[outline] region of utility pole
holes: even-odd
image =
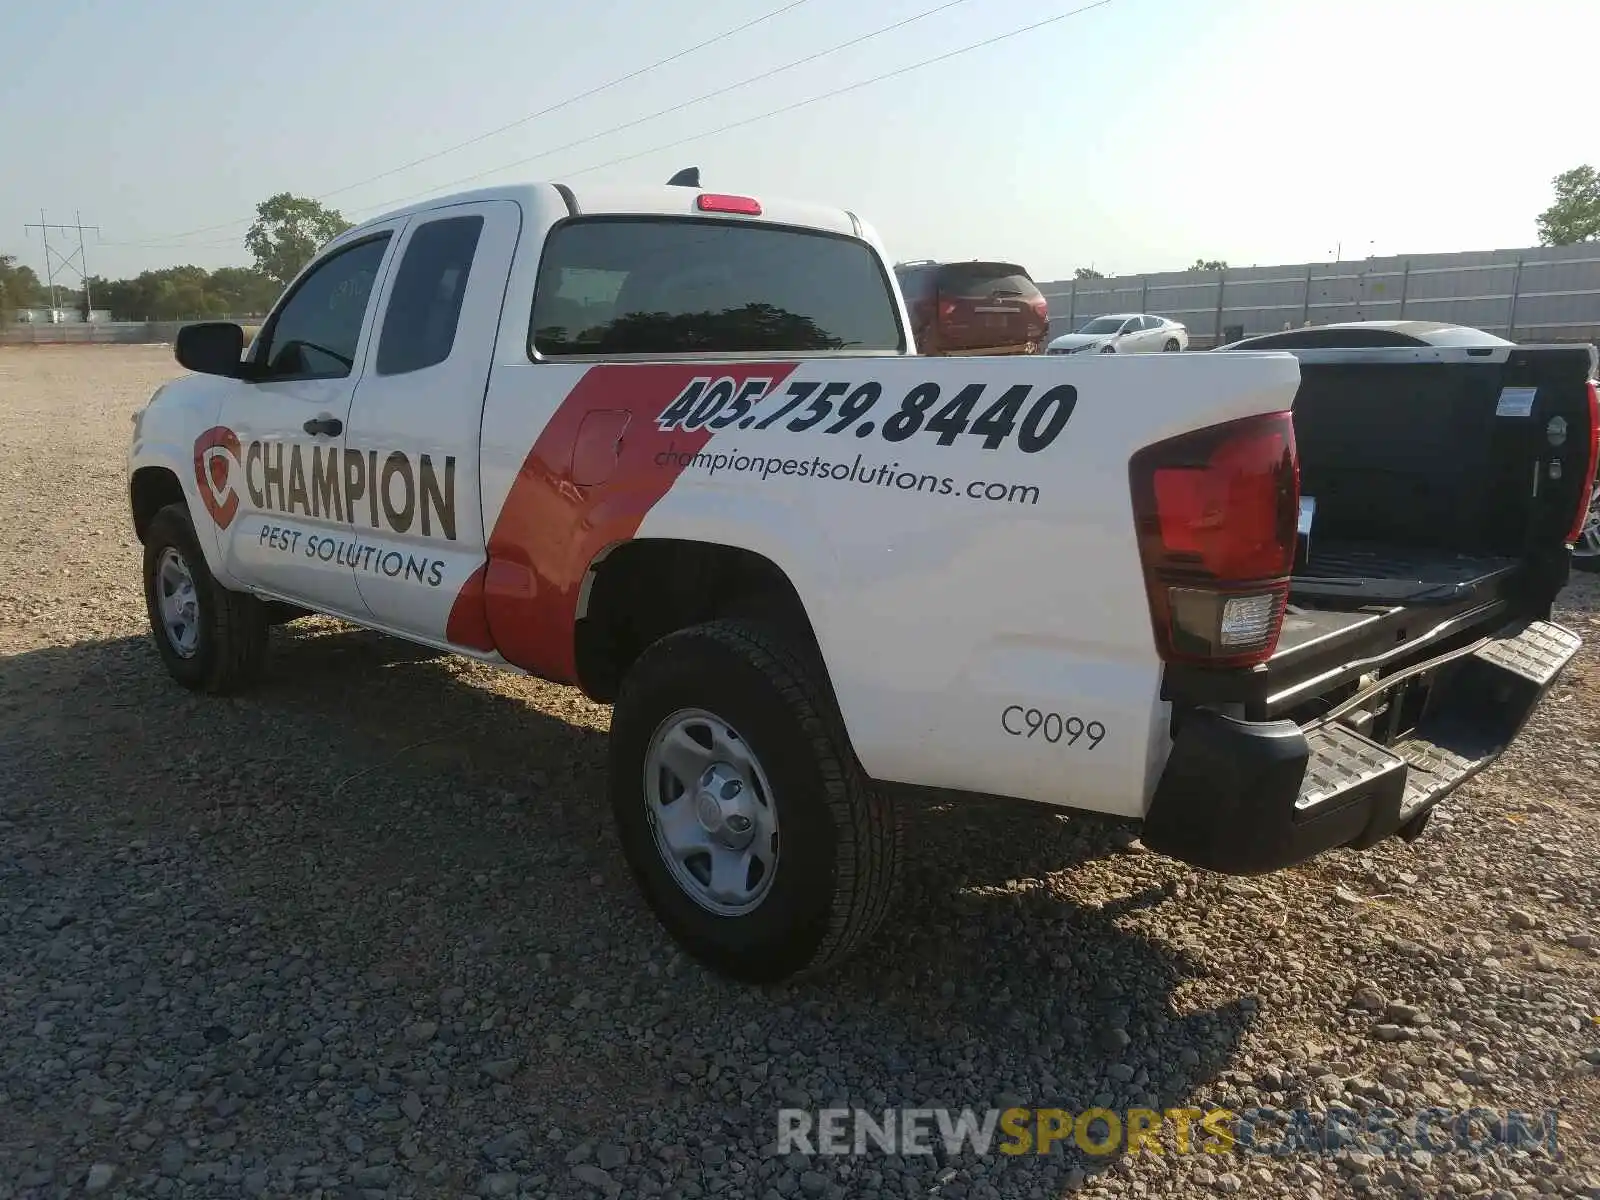
[[[44,247],[47,284],[50,290],[52,313],[58,306],[56,278],[61,271],[75,273],[79,278],[84,294],[85,321],[92,310],[92,299],[87,268],[84,233],[91,230],[98,239],[100,232],[98,226],[85,226],[81,220],[81,213],[75,211],[73,225],[49,223],[43,209],[41,209],[41,222],[25,225],[25,234],[37,227],[41,232]],[[61,233],[75,233],[77,237],[77,249],[65,255],[50,245],[49,234],[52,230]]]

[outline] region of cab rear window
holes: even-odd
[[[593,217],[572,219],[553,230],[543,252],[532,315],[530,349],[542,357],[646,355],[895,352],[903,345],[893,292],[879,259],[867,244],[852,238],[782,226],[705,219]]]

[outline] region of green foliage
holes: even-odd
[[[1104,274],[1091,267],[1079,267],[1074,270],[1074,278],[1079,280],[1100,279],[1105,278]]]
[[[116,280],[92,277],[89,282],[94,307],[109,309],[114,320],[170,320],[263,314],[271,307],[280,290],[277,284],[250,267],[224,267],[212,272],[192,264],[143,272],[135,278]]]
[[[281,291],[276,283],[249,267],[224,267],[212,272],[192,264],[144,272],[131,279],[88,278],[89,296],[95,309],[109,310],[113,320],[172,320],[208,317],[261,315],[268,311]],[[0,254],[0,320],[12,321],[16,309],[42,306],[50,303],[49,291],[30,268],[17,265],[13,256]],[[85,300],[82,288],[57,284],[57,307],[84,311]]]
[[[281,192],[257,205],[257,216],[243,240],[257,265],[225,267],[212,271],[192,264],[145,271],[133,278],[115,279],[93,276],[87,282],[93,308],[109,310],[113,320],[174,320],[230,316],[259,316],[269,311],[287,283],[324,243],[351,226],[340,214],[312,200]],[[14,255],[0,255],[0,320],[10,320],[15,309],[49,303],[49,294],[31,269],[17,264]],[[85,309],[83,288],[57,285],[57,300],[59,307]]]
[[[282,287],[286,286],[323,244],[352,226],[339,212],[325,207],[314,199],[298,197],[284,191],[258,204],[256,218],[245,235],[245,246],[254,259],[256,270]]]
[[[1552,182],[1557,199],[1537,217],[1538,238],[1541,245],[1571,245],[1600,239],[1600,173],[1591,165],[1585,164],[1557,175]]]
[[[14,255],[0,254],[0,320],[10,321],[16,309],[33,306],[48,298],[34,271],[25,265],[18,265]]]
[[[1225,260],[1207,260],[1198,258],[1189,270],[1196,271],[1221,272],[1227,269],[1228,265]]]

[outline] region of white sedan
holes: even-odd
[[[1074,332],[1056,337],[1049,342],[1046,352],[1050,354],[1067,354],[1083,352],[1116,353],[1177,352],[1187,349],[1190,336],[1182,323],[1151,314],[1108,314],[1091,319]]]

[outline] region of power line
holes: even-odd
[[[367,212],[384,210],[414,198],[476,180],[497,172],[526,164],[660,118],[805,65],[917,22],[959,5],[968,0],[946,0],[944,2],[900,20],[777,67],[632,120],[517,160],[425,188],[407,195],[359,207],[358,211]]]
[[[461,142],[390,169],[313,197],[320,201],[444,156],[476,144],[642,76],[798,8],[812,0],[790,0],[790,2],[715,36],[590,89]],[[150,239],[153,243],[179,241],[189,237],[248,223],[252,217],[201,227],[184,233]]]
[[[906,74],[1039,29],[1080,14],[1112,4],[1116,0],[1095,0],[1086,5],[898,69],[891,71],[741,120],[574,171],[563,172],[565,178],[606,168],[775,117]]]
[[[319,200],[342,193],[444,156],[457,150],[471,146],[627,82],[747,30],[801,6],[811,0],[791,0],[793,1],[723,33],[620,77],[445,149],[424,156],[402,165],[323,194]]]
[[[918,62],[756,115],[574,171],[562,172],[563,178],[579,175],[627,162],[788,113],[865,87],[910,73],[1039,29],[1089,11],[1110,5],[1116,0],[1094,0],[1094,2]],[[374,206],[384,208],[464,182],[518,166],[529,159],[504,164],[463,179],[453,180],[429,189]]]
[[[232,247],[237,247],[240,243],[240,238],[236,235],[225,239],[210,241],[175,244],[162,241],[98,241],[98,245],[108,247],[180,251]]]
[[[1109,6],[1116,0],[1093,0],[1093,2],[993,36],[958,47],[950,51],[889,71],[786,105],[749,117],[681,138],[573,171],[563,172],[564,177],[571,177],[617,165],[779,116],[953,59],[958,57],[1046,27],[1093,10]],[[507,163],[462,179],[453,180],[407,196],[383,202],[377,206],[363,206],[363,210],[376,207],[386,208],[416,197],[433,193],[447,187],[518,166],[535,158],[542,157],[543,154]],[[704,96],[617,128],[625,128],[710,97]],[[831,53],[852,42],[812,55],[812,59]],[[935,9],[908,19],[903,24],[939,10]],[[857,39],[875,36],[887,30],[880,30]],[[753,80],[746,80],[735,86],[743,86]],[[215,246],[231,243],[209,243]]]

